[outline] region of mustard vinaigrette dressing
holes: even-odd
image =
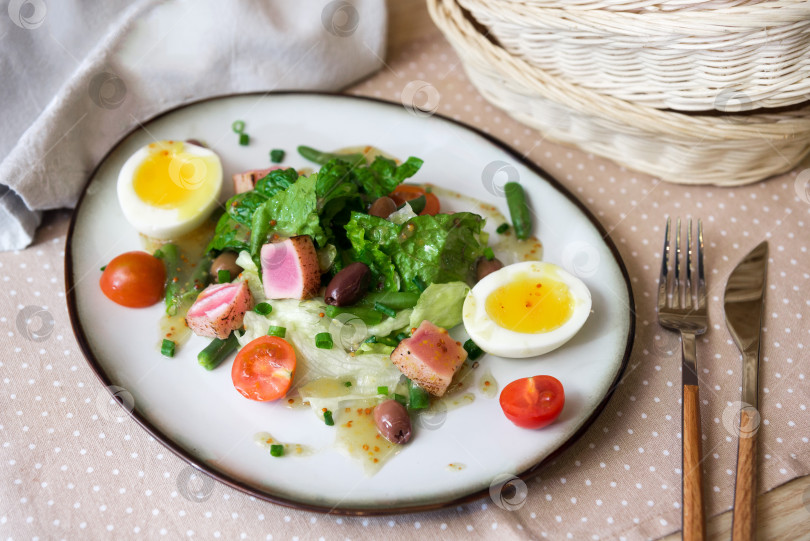
[[[254,435],[254,443],[270,452],[272,445],[282,445],[283,449],[283,457],[289,456],[300,457],[311,456],[316,452],[309,446],[296,443],[285,443],[275,439],[269,432],[259,432]]]
[[[335,416],[336,433],[335,444],[336,448],[344,454],[361,463],[367,476],[371,476],[378,472],[386,462],[399,453],[401,446],[391,443],[379,433],[373,415],[374,408],[377,404],[377,400],[356,400],[343,403]]]

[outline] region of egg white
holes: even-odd
[[[530,261],[509,265],[486,276],[473,287],[466,297],[463,307],[463,320],[466,330],[472,339],[482,350],[495,355],[508,358],[522,358],[538,356],[558,348],[572,338],[581,328],[589,316],[592,302],[590,292],[587,287],[581,280],[554,264],[537,261]],[[563,283],[567,286],[574,301],[574,306],[570,318],[557,328],[545,333],[523,333],[510,330],[500,326],[486,312],[486,301],[495,290],[515,280],[523,279],[527,276],[537,276],[537,279],[550,278]]]
[[[208,190],[205,199],[195,208],[188,208],[188,203],[181,208],[186,215],[182,217],[180,208],[160,208],[146,202],[135,192],[134,181],[136,170],[151,153],[148,145],[139,149],[126,161],[120,170],[117,185],[117,193],[120,206],[126,219],[138,232],[156,239],[171,239],[176,238],[195,229],[207,219],[216,207],[222,190],[222,167],[218,155],[209,149],[184,142],[183,152],[190,155],[207,158],[205,184],[198,189]]]

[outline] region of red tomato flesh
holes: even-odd
[[[137,308],[150,306],[158,302],[163,298],[166,278],[166,272],[164,264],[161,260],[145,252],[139,251],[134,251],[119,255],[109,262],[102,274],[99,282],[102,292],[111,300],[122,306]]]
[[[440,202],[435,194],[426,192],[425,189],[419,186],[407,184],[401,184],[388,196],[399,206],[406,202],[417,198],[424,195],[426,199],[426,203],[423,211],[418,215],[437,215],[440,211]]]
[[[565,400],[563,387],[559,380],[551,376],[541,375],[533,377],[518,379],[508,384],[500,394],[500,404],[506,417],[516,425],[520,427],[534,429],[541,428],[550,424],[558,418],[563,408]]]
[[[284,339],[274,336],[262,336],[251,341],[238,352],[232,367],[232,380],[235,388],[246,398],[257,401],[272,401],[283,397],[290,388],[296,366],[296,357],[293,347]]]

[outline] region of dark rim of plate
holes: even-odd
[[[590,221],[602,236],[620,269],[626,285],[630,309],[628,334],[624,353],[620,367],[604,398],[577,431],[555,450],[539,462],[515,476],[525,481],[537,474],[543,467],[558,457],[583,435],[601,413],[618,385],[629,361],[635,334],[636,316],[634,297],[628,272],[618,250],[607,231],[583,203],[561,183],[537,165],[498,139],[474,127],[439,114],[432,116],[470,131],[509,154],[512,158],[538,175],[574,204]],[[381,508],[369,507],[332,507],[315,505],[278,496],[235,479],[203,462],[184,449],[134,409],[128,412],[132,418],[154,438],[197,470],[228,486],[260,499],[291,508],[327,514],[357,516],[377,516],[431,511],[469,503],[489,496],[489,489],[485,488],[463,496],[433,503]],[[128,137],[153,121],[181,109],[209,101],[248,96],[307,96],[364,101],[400,108],[400,104],[370,97],[326,92],[296,91],[259,92],[226,94],[184,103],[142,122],[121,137],[100,161],[89,176],[72,215],[66,239],[65,258],[65,283],[67,295],[67,306],[73,332],[86,359],[101,383],[110,391],[111,396],[121,405],[121,398],[112,393],[109,388],[114,385],[96,358],[90,346],[78,315],[73,275],[72,248],[73,235],[80,208],[85,197],[90,180],[94,178],[101,166]]]

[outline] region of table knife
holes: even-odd
[[[735,491],[732,524],[732,541],[747,541],[755,539],[756,515],[756,457],[757,433],[759,426],[758,399],[758,375],[762,321],[768,258],[768,244],[765,240],[746,255],[730,274],[725,290],[724,301],[725,321],[734,341],[742,354],[742,390]]]

